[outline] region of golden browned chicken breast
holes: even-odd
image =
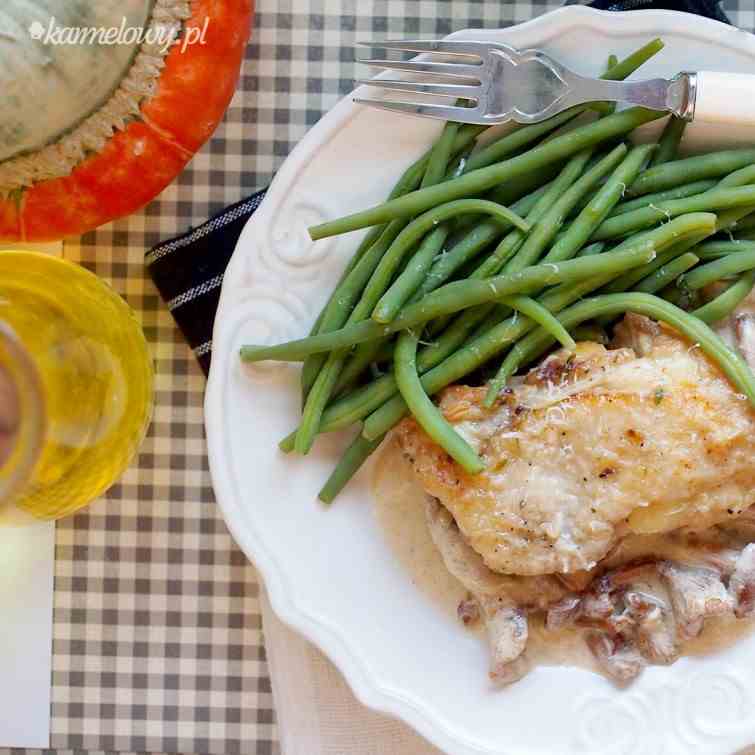
[[[524,575],[567,574],[593,568],[625,534],[665,532],[685,526],[701,529],[737,516],[755,502],[755,411],[698,348],[645,318],[630,315],[618,329],[616,348],[610,350],[593,343],[581,343],[574,354],[558,352],[504,392],[491,410],[481,407],[485,389],[457,386],[446,389],[439,404],[448,419],[485,460],[486,471],[474,476],[465,473],[411,420],[406,420],[395,432],[423,488],[449,509],[467,542],[494,572]]]

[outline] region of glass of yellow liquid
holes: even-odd
[[[71,514],[90,503],[117,481],[136,454],[149,425],[153,403],[153,367],[144,335],[130,308],[109,286],[84,268],[44,254],[24,251],[0,251],[0,518],[18,508],[39,519],[56,519]]]

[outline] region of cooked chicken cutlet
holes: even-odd
[[[485,460],[486,470],[469,476],[409,418],[396,429],[398,439],[425,491],[439,500],[452,514],[462,534],[489,568],[500,573],[526,575],[566,574],[592,569],[627,532],[667,532],[684,526],[701,529],[737,516],[755,502],[755,410],[701,351],[668,328],[631,314],[618,328],[613,350],[593,343],[579,343],[576,353],[556,352],[525,377],[514,381],[489,411],[482,406],[486,388],[452,386],[442,394],[439,406],[448,420]]]

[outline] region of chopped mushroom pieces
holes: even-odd
[[[664,560],[658,568],[667,586],[681,636],[686,639],[698,636],[702,630],[704,620],[710,617],[731,614],[733,610],[733,602],[722,581],[720,573],[710,568],[684,565]]]
[[[729,582],[729,593],[734,603],[734,611],[737,618],[749,618],[755,613],[755,544],[749,544],[743,550],[737,560],[735,568]]]

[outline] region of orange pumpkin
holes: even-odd
[[[9,26],[13,34],[0,34],[0,132],[0,241],[49,241],[82,234],[109,221],[133,213],[160,193],[179,173],[218,126],[234,93],[251,28],[254,0],[154,0],[90,0],[90,8],[80,9],[87,4],[60,0],[60,18],[49,14],[50,0],[41,1],[37,12],[33,0],[17,9],[0,9],[0,31]],[[120,25],[120,41],[116,45],[96,36]],[[144,36],[129,46],[129,30],[139,24]],[[90,32],[92,41],[74,34]]]

